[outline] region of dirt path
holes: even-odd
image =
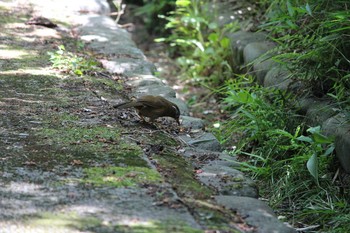
[[[0,1],[0,184],[0,232],[162,232],[203,232],[203,229],[222,230],[219,232],[237,232],[236,226],[241,220],[228,212],[209,204],[210,197],[215,191],[202,185],[194,178],[191,163],[178,156],[177,151],[182,144],[171,137],[179,130],[169,119],[159,124],[158,128],[141,124],[133,111],[117,112],[111,109],[105,99],[113,100],[117,102],[123,101],[129,94],[125,88],[123,76],[100,71],[79,77],[70,72],[62,73],[52,68],[48,53],[57,51],[57,46],[64,45],[68,51],[81,57],[80,44],[69,35],[69,24],[67,34],[54,29],[24,24],[32,16],[33,10],[29,5],[19,5],[14,1]]]

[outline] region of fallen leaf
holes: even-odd
[[[37,164],[33,161],[27,161],[23,163],[25,164],[23,165],[30,166],[36,166]]]
[[[73,160],[71,163],[71,165],[75,166],[78,165],[83,165],[83,162],[80,160]]]

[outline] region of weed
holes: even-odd
[[[346,198],[333,183],[332,171],[329,169],[333,159],[334,143],[334,138],[323,135],[320,126],[307,128],[301,123],[300,116],[294,114],[295,110],[293,98],[284,92],[263,88],[255,84],[252,76],[242,75],[233,80],[227,82],[224,101],[227,109],[232,113],[230,120],[221,124],[215,129],[222,143],[230,143],[230,140],[238,135],[241,139],[240,143],[235,149],[228,152],[239,159],[242,170],[252,175],[253,178],[264,184],[259,192],[265,197],[269,197],[270,204],[279,210],[281,215],[286,215],[288,219],[300,222],[319,223],[326,230],[328,223],[338,214],[346,213],[348,207],[337,208],[338,203],[346,203]]]
[[[50,56],[50,60],[52,64],[52,67],[66,73],[72,73],[76,75],[81,76],[86,74],[90,74],[94,72],[100,71],[102,70],[99,62],[92,58],[82,54],[78,55],[71,52],[66,51],[66,49],[64,45],[60,45],[59,47],[58,45],[58,50],[54,52],[47,52]]]
[[[221,27],[215,22],[215,12],[210,12],[207,7],[202,7],[208,2],[199,0],[193,1],[176,1],[176,10],[168,16],[162,16],[168,21],[166,28],[171,30],[171,35],[167,38],[160,38],[155,41],[169,43],[171,47],[176,47],[177,53],[182,55],[177,59],[182,70],[186,72],[187,79],[189,79],[195,83],[207,86],[219,86],[229,77],[231,77],[232,73],[230,62],[232,56],[229,39],[225,36],[227,32],[237,31],[239,27],[236,21]]]
[[[349,52],[350,44],[346,36],[350,33],[349,20],[349,11],[347,11],[347,1],[339,0],[330,2],[326,0],[319,0],[308,3],[304,3],[296,0],[282,0],[280,1],[271,1],[271,5],[268,12],[268,21],[260,27],[269,32],[273,38],[279,45],[275,50],[273,58],[276,61],[283,64],[293,71],[293,78],[303,81],[308,87],[314,95],[321,97],[327,95],[334,97],[339,101],[348,100],[350,84],[349,73],[350,56]]]

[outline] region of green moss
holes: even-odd
[[[23,74],[7,74],[9,75],[3,74],[1,75],[1,79],[7,89],[14,89],[21,92],[22,93],[41,94],[45,94],[44,90],[46,90],[46,88],[51,87],[55,85],[55,78],[54,80],[52,76],[45,76],[29,74],[21,73]]]
[[[206,186],[203,186],[194,176],[193,166],[182,157],[172,152],[167,152],[159,155],[154,155],[153,158],[157,160],[160,168],[166,173],[165,176],[168,182],[173,184],[179,194],[183,196],[190,196],[194,198],[204,199],[209,197],[214,194],[213,190],[212,190]]]
[[[140,135],[141,140],[148,144],[155,145],[160,145],[168,147],[173,147],[178,146],[179,143],[173,138],[164,132],[160,131],[155,131],[149,134]]]
[[[73,212],[65,213],[54,213],[44,212],[33,218],[27,217],[26,223],[31,227],[38,229],[42,228],[46,230],[52,229],[53,232],[60,232],[71,229],[87,229],[95,227],[101,225],[101,220],[93,217],[82,217]]]
[[[244,181],[243,177],[232,177],[230,180],[234,182],[243,182]]]
[[[73,115],[63,115],[59,122],[51,121],[51,124],[60,125],[60,122],[64,122],[65,126],[57,129],[47,128],[42,129],[37,135],[40,139],[38,141],[44,142],[47,149],[45,150],[51,149],[55,153],[46,153],[48,156],[42,156],[38,153],[31,156],[33,160],[42,162],[45,157],[51,157],[51,161],[54,161],[59,164],[67,164],[74,163],[74,160],[79,160],[80,165],[84,167],[88,167],[101,163],[107,163],[116,166],[127,166],[148,167],[147,162],[140,156],[143,154],[141,148],[135,144],[127,141],[121,137],[119,131],[116,129],[112,129],[102,126],[80,127],[75,126],[75,122],[78,118]],[[49,162],[50,158],[46,158]],[[52,145],[49,147],[46,145]]]
[[[234,189],[232,190],[238,189],[242,189],[243,187],[244,186],[240,183],[235,183],[237,184],[231,184],[227,186],[229,189]]]
[[[170,221],[158,222],[150,222],[145,225],[127,226],[121,226],[121,225],[114,228],[114,231],[120,233],[170,233],[168,232],[175,233],[200,233],[204,231],[202,230],[196,229],[189,226],[186,223],[176,222],[172,220],[168,220]]]
[[[108,91],[113,93],[114,92],[120,90],[122,90],[123,87],[121,79],[120,81],[112,80],[114,79],[99,78],[95,78],[90,80],[96,85],[99,85],[103,87],[104,90],[108,90]]]
[[[202,230],[193,228],[189,226],[185,223],[172,220],[166,220],[161,222],[155,221],[149,221],[138,224],[133,223],[132,225],[107,225],[102,223],[102,220],[94,217],[83,217],[73,212],[63,213],[53,213],[45,212],[35,216],[27,216],[25,221],[28,229],[37,230],[43,230],[53,232],[64,232],[74,230],[97,232],[107,232],[130,233],[170,233],[168,232],[177,233],[199,233],[203,232]]]
[[[108,142],[112,145],[119,144],[120,135],[118,129],[110,129],[103,126],[79,127],[71,125],[66,126],[62,126],[58,129],[47,128],[42,130],[39,135],[46,138],[50,144],[75,145],[84,145],[84,147],[94,147],[97,145],[102,149],[104,144]],[[73,115],[64,115],[56,120],[62,124],[67,121],[75,121],[77,118]]]
[[[86,178],[83,179],[82,182],[97,185],[104,185],[116,187],[125,187],[136,186],[140,184],[158,184],[163,181],[162,178],[158,172],[150,168],[140,167],[103,167],[105,168],[97,167],[89,168],[84,169],[84,173],[86,174]]]

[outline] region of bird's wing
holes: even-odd
[[[142,103],[131,101],[133,102],[127,102],[119,104],[112,106],[115,108],[127,108],[134,107],[143,106],[143,104]]]
[[[150,107],[155,109],[162,108],[160,107],[164,106],[164,102],[160,98],[152,97],[148,96],[147,99],[145,99],[141,98],[137,100],[137,102],[144,106]]]

